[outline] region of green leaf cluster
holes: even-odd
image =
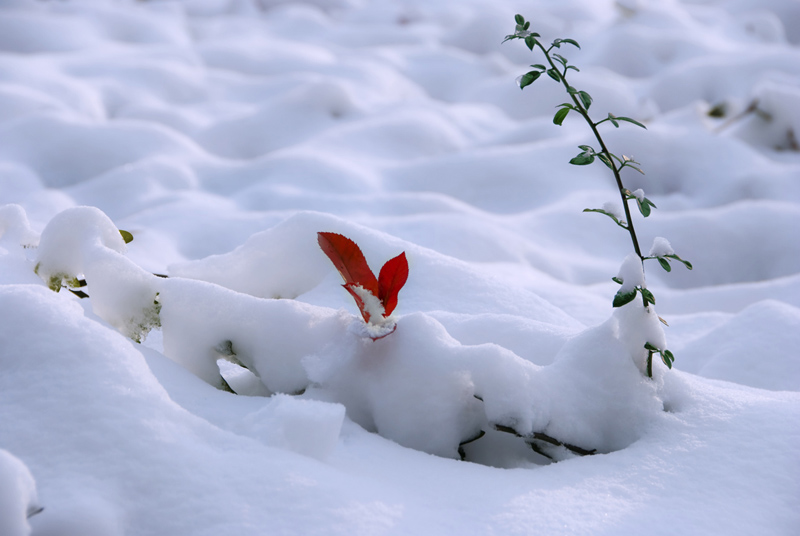
[[[648,350],[648,356],[646,366],[646,373],[649,378],[652,378],[652,358],[654,354],[659,354],[663,363],[671,370],[674,360],[674,355],[670,350],[666,349],[662,350],[649,342],[645,342],[644,348]]]
[[[614,296],[612,304],[614,308],[621,307],[633,301],[639,292],[642,296],[645,306],[656,303],[655,298],[651,291],[649,289],[637,286],[629,290],[620,289]],[[617,278],[612,279],[622,285],[622,281]]]

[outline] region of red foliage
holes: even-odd
[[[353,288],[359,286],[378,298],[384,307],[384,318],[389,316],[395,310],[398,300],[398,293],[407,281],[409,271],[406,257],[404,252],[386,262],[381,269],[377,279],[369,267],[363,254],[356,243],[340,234],[325,232],[318,232],[318,242],[322,250],[332,262],[343,278],[345,282],[344,286],[354,298],[365,321],[370,322],[370,315],[361,299]]]

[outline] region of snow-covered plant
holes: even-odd
[[[74,289],[86,287],[91,293],[92,308],[95,313],[135,341],[140,342],[152,328],[160,326],[159,314],[161,306],[158,298],[157,277],[141,268],[124,256],[126,245],[134,238],[126,231],[120,231],[104,213],[95,207],[82,206],[70,208],[56,215],[43,230],[38,247],[34,270],[47,284],[50,289],[56,292],[65,287],[80,297],[88,297],[88,293]]]
[[[661,237],[656,237],[648,255],[643,254],[637,237],[629,203],[633,201],[643,217],[648,217],[656,206],[645,194],[642,189],[631,191],[623,185],[621,174],[624,168],[630,168],[644,175],[640,163],[625,155],[619,156],[609,151],[598,129],[603,123],[609,123],[617,129],[624,122],[646,129],[645,125],[629,117],[617,116],[610,113],[601,120],[593,121],[588,111],[593,101],[590,94],[571,85],[567,79],[569,71],[580,71],[568,59],[553,50],[568,44],[580,49],[577,40],[566,38],[555,39],[548,47],[540,41],[541,35],[530,31],[530,21],[526,21],[522,15],[516,14],[515,19],[516,25],[514,33],[506,36],[504,41],[521,39],[532,52],[539,48],[547,64],[532,64],[531,69],[516,80],[522,90],[544,75],[563,86],[571,101],[559,104],[552,122],[560,127],[571,111],[579,114],[591,129],[598,146],[578,145],[581,152],[570,160],[571,164],[581,166],[591,164],[597,160],[603,164],[612,172],[622,203],[624,214],[619,214],[614,203],[607,203],[601,208],[587,208],[583,212],[597,212],[607,216],[628,233],[638,262],[633,264],[626,260],[617,276],[612,279],[621,286],[613,299],[613,307],[620,308],[634,301],[639,294],[645,313],[654,314],[651,308],[656,302],[655,296],[646,286],[644,275],[644,261],[656,260],[665,271],[671,271],[670,261],[678,261],[691,270],[693,265],[675,253],[667,240]],[[663,344],[653,340],[645,340],[644,347],[647,351],[645,375],[652,378],[652,356],[659,353],[663,362],[669,368],[673,367],[674,355]],[[659,317],[660,321],[666,325],[665,321]]]
[[[343,286],[353,297],[366,323],[369,336],[374,339],[383,338],[396,330],[396,323],[391,315],[397,305],[399,292],[407,280],[409,271],[406,257],[404,252],[386,262],[382,267],[377,278],[369,267],[362,252],[356,243],[340,234],[321,231],[318,235],[318,242],[322,250],[330,259],[345,281]]]

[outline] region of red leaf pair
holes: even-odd
[[[345,282],[344,286],[354,298],[365,321],[369,323],[376,313],[386,318],[393,312],[397,304],[399,291],[407,281],[409,270],[404,252],[386,262],[381,269],[377,279],[369,267],[363,254],[355,242],[339,234],[327,232],[318,232],[318,244],[342,276]],[[382,309],[376,306],[378,302]]]

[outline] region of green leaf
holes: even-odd
[[[530,66],[533,67],[531,68],[542,70],[542,71],[546,70],[546,66],[541,64],[535,64]]]
[[[671,270],[671,266],[669,262],[664,258],[662,257],[658,257],[658,261],[661,266],[665,271],[670,272]]]
[[[590,209],[588,208],[583,210],[583,212],[594,212],[603,214],[609,217],[619,226],[627,230],[627,225],[623,222],[619,220],[616,216],[602,209]]]
[[[649,303],[654,304],[656,303],[655,298],[651,291],[645,288],[641,288],[640,291],[641,292],[643,297],[644,297],[645,302]]]
[[[581,48],[578,43],[575,40],[571,39],[561,39],[560,41],[564,43],[568,43],[571,44],[579,49]]]
[[[575,165],[588,165],[594,162],[595,156],[587,152],[583,152],[570,160],[569,163]]]
[[[614,170],[611,160],[604,154],[597,154],[597,156],[608,168]]]
[[[666,366],[670,369],[672,368],[672,365],[674,361],[674,356],[671,351],[667,350],[664,350],[661,354],[662,361],[663,361]]]
[[[652,344],[648,342],[647,341],[643,347],[652,352],[660,352],[660,351],[657,347]]]
[[[557,70],[552,68],[547,70],[547,73],[551,78],[557,82],[561,82],[561,77]]]
[[[540,77],[541,73],[540,71],[531,71],[521,76],[519,83],[520,89],[523,89],[534,82],[534,81]]]
[[[725,117],[727,113],[727,106],[724,102],[716,105],[711,108],[707,113],[710,117],[719,118]]]
[[[587,92],[583,91],[579,91],[578,96],[585,109],[588,110],[591,105],[593,100],[592,98]]]
[[[642,128],[646,129],[647,127],[641,123],[630,118],[626,117],[616,117],[614,118],[618,121],[625,121],[636,125]]]
[[[567,70],[572,69],[576,71],[576,72],[580,72],[579,68],[576,67],[572,65],[570,65],[566,67]]]
[[[516,13],[515,18],[516,23],[521,25],[525,23],[525,20],[523,16],[519,14],[517,14]]]
[[[534,48],[536,43],[535,38],[533,34],[532,34],[525,36],[525,43],[528,48],[532,51]]]
[[[574,94],[578,93],[579,90],[578,90],[572,86],[568,86],[567,90],[569,94]]]
[[[582,150],[586,152],[590,152],[593,154],[595,153],[594,149],[590,146],[586,145],[579,145],[578,147]]]
[[[636,202],[640,212],[644,217],[648,217],[649,216],[651,212],[650,205],[641,201],[637,198],[636,197]]]
[[[616,282],[617,284],[621,285],[623,284],[623,280],[618,277],[614,276],[616,277],[612,277],[612,281]]]
[[[557,125],[561,126],[564,120],[568,114],[570,110],[570,108],[565,107],[558,110],[555,114],[553,119],[553,123]]]
[[[134,238],[132,234],[130,232],[123,230],[119,230],[120,233],[123,239],[126,244],[132,242]]]
[[[526,21],[523,27],[524,30],[528,30],[530,26],[530,21]]]
[[[613,114],[609,113],[607,119],[617,128],[619,128],[619,124],[616,118]]]
[[[621,290],[616,293],[614,297],[612,305],[616,308],[623,306],[629,303],[635,299],[636,295],[636,289],[630,291],[624,292]]]
[[[553,54],[553,57],[560,63],[564,66],[566,67],[567,63],[567,59],[562,56],[559,54]]]
[[[643,200],[643,202],[654,208],[658,208],[657,207],[652,201],[645,197]]]
[[[693,268],[692,263],[681,258],[676,254],[670,254],[664,256],[667,257],[677,260],[685,265],[687,269],[692,270]]]

